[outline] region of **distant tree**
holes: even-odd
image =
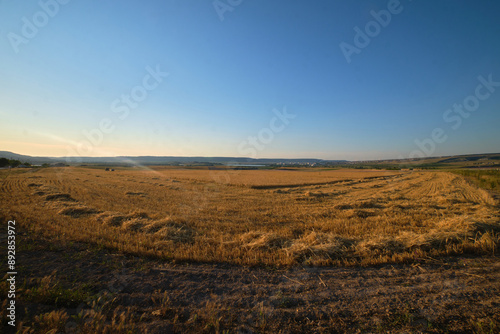
[[[47,163],[43,163],[42,166],[42,167],[47,168],[45,167],[49,167],[51,166]]]
[[[4,167],[9,166],[9,160],[6,158],[0,158],[0,167]]]
[[[17,160],[9,160],[9,163],[11,167],[17,167],[17,166],[21,165],[21,161]]]
[[[28,162],[24,162],[23,165],[30,167],[32,165]]]

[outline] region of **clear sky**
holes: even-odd
[[[0,0],[0,149],[22,154],[45,156],[83,155],[88,156],[142,155],[227,156],[342,159],[356,160],[495,152],[500,152],[500,2],[496,0],[307,1],[275,0],[70,0]]]

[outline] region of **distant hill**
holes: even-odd
[[[393,167],[394,168],[404,168],[401,166],[408,166],[436,168],[443,167],[495,167],[500,166],[500,153],[475,154],[437,157],[430,157],[411,159],[402,159],[359,161],[335,160],[311,159],[284,159],[274,158],[259,159],[236,157],[199,157],[161,156],[129,156],[107,157],[41,157],[22,155],[7,151],[0,151],[0,157],[28,162],[32,164],[57,163],[65,163],[74,165],[87,164],[118,165],[170,165],[181,164],[208,165],[212,164],[219,165],[269,165],[273,164],[294,165],[324,165],[322,166],[335,165],[350,167],[359,166],[381,168]]]
[[[350,164],[356,167],[371,168],[441,168],[500,168],[500,153],[485,153],[483,154],[473,154],[450,156],[430,157],[407,159],[374,160],[370,161],[366,161],[350,162]]]
[[[439,162],[442,163],[467,162],[470,161],[479,161],[492,160],[496,160],[500,162],[500,154],[477,154],[475,155],[470,155],[456,156],[440,160]]]
[[[64,162],[64,159],[59,158],[43,157],[36,157],[18,154],[12,152],[6,151],[0,151],[0,157],[6,158],[12,160],[18,160],[24,163],[24,162],[28,162],[32,164],[54,163],[60,162]]]
[[[233,164],[237,165],[242,164],[261,165],[276,164],[318,164],[323,163],[336,164],[346,163],[349,161],[343,160],[302,159],[258,159],[235,157],[190,157],[168,156],[129,156],[107,157],[37,157],[22,155],[7,151],[0,151],[0,157],[19,160],[23,162],[28,162],[32,164],[55,163],[60,162],[72,164],[139,164],[150,165],[173,164]]]

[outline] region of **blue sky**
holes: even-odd
[[[22,154],[52,156],[80,155],[91,156],[140,155],[224,156],[343,159],[356,160],[494,152],[500,152],[500,2],[492,0],[474,1],[457,0],[319,1],[219,0],[215,1],[173,0],[118,1],[106,0],[59,0],[25,1],[1,0],[0,5],[0,148]],[[471,112],[446,111],[466,101]],[[340,45],[348,45],[358,50],[346,57]],[[356,37],[356,26],[366,36]],[[431,136],[435,129],[440,129],[439,136]]]

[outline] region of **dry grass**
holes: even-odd
[[[300,168],[295,169],[289,168],[285,169],[265,170],[245,170],[219,169],[215,170],[200,168],[193,169],[185,168],[157,167],[151,174],[158,173],[168,177],[168,181],[173,182],[185,181],[204,182],[214,182],[220,184],[226,184],[242,186],[247,186],[256,189],[271,189],[275,188],[292,187],[330,183],[334,184],[339,182],[362,178],[374,178],[400,174],[400,172],[394,171],[360,170],[347,169],[339,170],[306,169]],[[166,180],[161,177],[154,178],[153,176],[152,180]]]
[[[499,213],[495,201],[486,191],[468,183],[461,176],[443,172],[412,172],[340,170],[327,171],[307,170],[271,170],[225,171],[161,168],[154,170],[121,169],[111,174],[99,169],[73,168],[51,168],[11,174],[3,180],[0,209],[7,217],[14,217],[34,230],[60,239],[84,241],[130,253],[183,261],[224,262],[243,264],[291,265],[301,263],[320,265],[345,265],[411,261],[417,257],[446,255],[468,252],[482,254],[495,252],[500,240]]]

